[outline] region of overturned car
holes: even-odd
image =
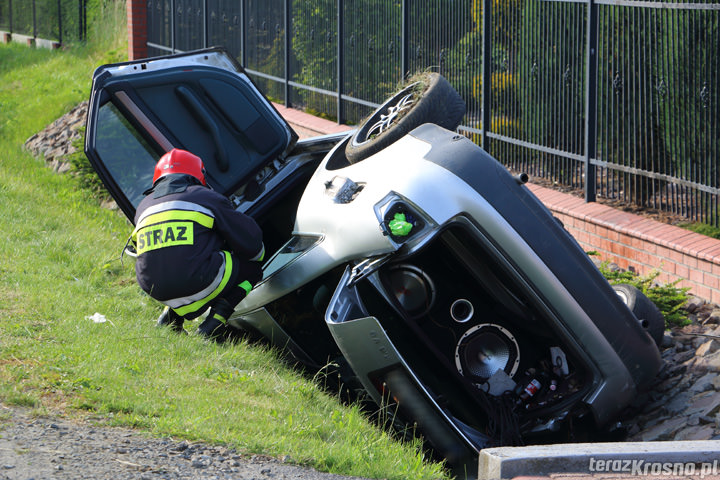
[[[123,212],[131,221],[143,191],[149,187],[155,162],[167,150],[181,147],[204,158],[208,183],[261,225],[269,257],[264,266],[264,278],[239,305],[229,323],[258,334],[312,370],[336,363],[343,379],[389,412],[395,425],[415,427],[437,453],[456,466],[472,464],[483,447],[540,441],[549,433],[568,432],[573,423],[605,428],[651,383],[662,365],[656,343],[662,334],[662,317],[638,291],[612,288],[567,231],[524,185],[524,175],[514,176],[475,143],[454,132],[465,111],[461,99],[443,78],[435,74],[398,92],[354,132],[301,140],[224,49],[215,49],[99,67],[94,74],[86,132],[85,153]]]

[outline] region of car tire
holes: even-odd
[[[401,138],[415,128],[426,123],[433,123],[449,130],[455,130],[460,123],[465,113],[465,101],[440,73],[424,73],[421,80],[410,84],[399,91],[372,113],[358,128],[346,146],[346,157],[351,164],[361,161],[385,148]]]
[[[635,286],[627,284],[615,284],[613,288],[637,319],[653,340],[657,346],[660,346],[664,335],[665,327],[665,321],[663,316],[658,307],[644,294]]]

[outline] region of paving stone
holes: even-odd
[[[713,339],[708,340],[704,337],[704,342],[696,349],[695,356],[702,357],[708,354],[716,352],[720,349],[720,341]]]
[[[698,428],[694,427],[688,427],[679,431],[674,437],[674,440],[710,440],[714,435],[715,426],[706,425]]]
[[[689,389],[692,392],[703,392],[714,389],[713,381],[718,378],[718,375],[714,373],[708,373],[696,380],[693,384]]]
[[[684,413],[689,416],[690,415],[699,414],[704,416],[713,415],[720,410],[720,392],[711,392],[701,393],[693,397]]]
[[[674,433],[686,425],[686,417],[677,417],[675,418],[670,418],[639,435],[642,441],[658,441],[671,439]]]
[[[720,372],[720,350],[715,352],[696,359],[695,366],[698,370],[704,371],[715,372]]]

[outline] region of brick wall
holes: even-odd
[[[678,287],[689,287],[691,293],[714,303],[720,303],[720,241],[671,225],[619,210],[597,203],[585,203],[583,199],[532,184],[527,184],[531,191],[564,223],[565,227],[586,251],[597,251],[601,259],[614,262],[622,268],[632,270],[643,275],[659,270],[658,282],[665,283],[679,281]]]
[[[127,0],[127,14],[128,40],[128,56],[129,60],[133,60],[146,58],[148,54],[147,43],[147,0]]]

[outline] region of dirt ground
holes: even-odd
[[[311,469],[284,463],[280,460],[268,457],[243,455],[223,447],[174,440],[170,438],[153,438],[133,430],[95,425],[88,421],[79,421],[61,418],[49,418],[32,416],[23,409],[0,405],[0,480],[80,479],[147,480],[170,479],[215,480],[263,480],[267,479],[334,480],[349,480],[356,477],[341,476],[317,472]]]

